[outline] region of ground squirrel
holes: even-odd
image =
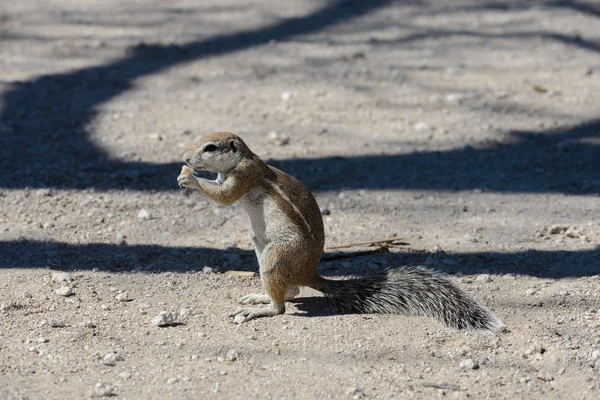
[[[506,328],[503,322],[477,303],[442,275],[422,267],[402,267],[390,269],[361,278],[341,280],[329,280],[318,276],[317,269],[324,247],[324,233],[322,217],[316,201],[307,187],[295,178],[267,164],[254,154],[238,136],[230,133],[214,133],[198,139],[184,154],[185,164],[177,180],[181,188],[197,189],[214,201],[227,206],[239,200],[249,217],[253,232],[252,239],[258,261],[261,281],[266,294],[251,294],[241,299],[242,304],[271,304],[263,308],[242,308],[231,314],[239,324],[256,318],[273,316],[285,313],[285,301],[294,297],[300,286],[307,286],[322,292],[329,301],[341,311],[365,313],[391,313],[430,316],[438,319],[455,328],[498,333]],[[193,171],[208,171],[219,174],[215,180],[196,177]]]

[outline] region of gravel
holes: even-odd
[[[70,296],[74,294],[73,288],[69,286],[61,286],[61,287],[55,290],[55,293],[61,296],[68,297],[66,296]]]
[[[0,165],[0,399],[76,399],[99,395],[125,399],[212,398],[418,399],[423,398],[594,399],[600,389],[600,335],[598,183],[598,108],[600,93],[597,44],[600,28],[593,11],[575,2],[502,2],[501,8],[473,0],[416,2],[310,1],[276,3],[264,1],[96,2],[22,0],[1,2]],[[263,292],[246,216],[241,205],[219,206],[197,191],[179,189],[176,183],[183,152],[201,133],[233,129],[263,159],[301,179],[314,193],[324,218],[325,248],[397,238],[393,245],[327,250],[318,273],[333,280],[400,265],[423,265],[450,274],[460,287],[506,323],[509,331],[496,338],[453,330],[430,318],[397,315],[339,314],[328,308],[320,292],[307,288],[286,305],[286,314],[239,324],[229,316],[244,295]],[[173,311],[173,328],[157,328],[151,320],[163,310]],[[108,352],[127,358],[105,366]],[[63,297],[54,290],[72,286],[75,295]],[[479,370],[459,366],[467,358],[479,364]],[[226,355],[233,348],[242,354],[233,362]],[[111,390],[93,390],[99,381]],[[137,218],[143,208],[151,219]],[[67,272],[71,278],[52,278]]]
[[[152,219],[152,217],[149,211],[145,209],[141,209],[138,213],[137,218],[143,221],[146,221]]]
[[[152,319],[152,324],[156,326],[161,327],[169,326],[175,324],[176,320],[176,314],[172,312],[164,311],[158,315],[153,318]]]
[[[72,277],[69,273],[65,272],[55,272],[51,274],[51,278],[52,282],[57,283],[70,282],[74,281]]]
[[[478,362],[472,359],[464,359],[459,363],[459,367],[463,369],[470,370],[474,370],[479,369],[479,365]]]

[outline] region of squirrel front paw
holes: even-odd
[[[182,168],[181,172],[177,179],[178,185],[182,188],[196,189],[200,187],[197,179],[194,175],[192,169],[184,165]]]

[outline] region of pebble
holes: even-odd
[[[267,139],[278,146],[283,146],[289,144],[290,140],[289,136],[283,134],[279,134],[279,133],[275,131],[271,131],[267,136]]]
[[[451,104],[459,104],[463,102],[466,98],[467,96],[464,95],[460,93],[451,93],[445,96],[446,101]]]
[[[490,275],[488,274],[479,274],[475,280],[476,282],[480,282],[485,283],[492,282],[492,279]]]
[[[287,101],[291,99],[292,95],[289,91],[285,91],[281,94],[281,98],[283,101]]]
[[[234,318],[234,322],[238,324],[240,324],[244,322],[245,318],[242,314],[237,314]]]
[[[546,348],[540,344],[536,343],[529,348],[523,353],[523,358],[527,358],[532,355],[540,354],[544,354],[546,352]]]
[[[90,320],[85,320],[82,325],[87,328],[93,328],[97,327],[97,324]]]
[[[103,360],[103,364],[109,366],[116,366],[116,362],[119,361],[123,361],[123,359],[121,356],[114,352],[109,352],[104,356]]]
[[[235,349],[229,349],[226,354],[226,360],[231,361],[235,361],[239,358],[240,354],[239,350]]]
[[[544,382],[549,382],[554,380],[554,377],[547,371],[540,371],[539,373],[538,371],[537,379],[538,379]]]
[[[331,214],[331,212],[329,208],[322,208],[320,209],[321,215],[327,216]]]
[[[65,327],[66,325],[64,321],[59,319],[51,319],[43,321],[42,320],[42,325],[47,325],[51,327],[60,328]]]
[[[52,282],[57,283],[67,282],[71,282],[73,279],[71,275],[69,273],[65,272],[54,272],[56,273],[52,273],[51,278]]]
[[[163,311],[152,319],[152,324],[159,327],[172,325],[175,323],[176,319],[176,314],[172,312]]]
[[[414,129],[418,131],[422,131],[431,130],[431,126],[428,124],[424,122],[421,121],[416,123],[413,126]]]
[[[116,235],[116,243],[118,246],[122,246],[126,245],[126,235],[119,231]]]
[[[145,209],[141,209],[137,215],[138,219],[143,220],[143,221],[150,220],[152,217],[150,213],[150,212]]]
[[[463,369],[470,369],[475,370],[479,368],[479,366],[478,362],[472,359],[465,359],[460,362],[459,367]]]
[[[532,296],[536,294],[537,293],[536,289],[532,288],[530,288],[526,290],[525,294],[529,296]]]
[[[115,388],[111,385],[106,383],[100,382],[95,385],[95,386],[93,390],[93,395],[96,397],[110,397],[116,395],[115,390]]]
[[[131,378],[132,375],[131,372],[127,371],[122,371],[124,372],[121,372],[118,376],[124,379],[128,379]]]
[[[61,287],[55,290],[55,293],[61,296],[68,297],[66,296],[70,296],[74,294],[72,287],[68,286],[61,286]]]
[[[4,302],[0,304],[0,310],[3,311],[9,310],[12,309],[18,309],[22,307],[22,305],[16,302],[12,301],[7,301],[9,302]]]
[[[206,274],[210,274],[215,273],[215,269],[211,267],[207,266],[204,266],[202,270],[202,272]]]
[[[52,193],[50,189],[44,188],[42,189],[38,189],[35,193],[36,196],[39,197],[44,197],[51,196]]]
[[[183,308],[179,311],[179,315],[182,317],[188,317],[193,316],[197,314],[197,311],[193,308]]]
[[[131,300],[128,295],[128,292],[124,292],[117,294],[115,297],[116,300],[122,302],[126,302]]]

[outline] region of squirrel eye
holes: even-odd
[[[203,151],[206,152],[215,152],[213,151],[217,150],[217,146],[213,144],[208,144],[208,145],[204,147]]]

